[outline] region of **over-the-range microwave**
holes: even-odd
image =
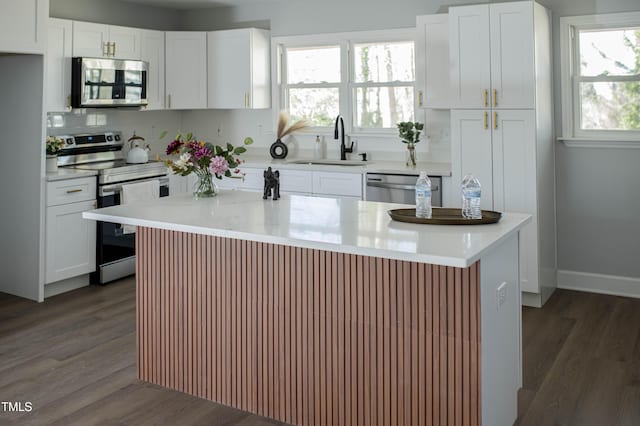
[[[148,63],[143,61],[96,58],[76,57],[72,59],[72,107],[80,108],[127,107],[143,106],[147,104]]]

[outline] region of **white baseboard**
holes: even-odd
[[[578,272],[574,271],[558,270],[558,288],[565,289],[598,293],[636,298],[640,298],[640,278],[636,278],[619,276]]]
[[[45,298],[51,297],[56,295],[70,291],[90,285],[89,274],[79,276],[75,277],[48,284],[46,284],[44,290],[44,294]]]

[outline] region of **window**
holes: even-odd
[[[398,121],[413,121],[414,111],[414,102],[413,98],[415,77],[414,66],[414,41],[404,42],[354,44],[352,48],[353,56],[353,73],[351,84],[353,93],[352,102],[355,112],[353,127],[359,129],[386,128],[395,128]]]
[[[622,139],[636,139],[640,134],[640,13],[562,18],[561,31],[563,31],[562,51],[563,97],[563,130],[566,136],[581,138]]]
[[[279,79],[273,93],[280,93],[278,109],[287,109],[294,120],[304,118],[318,128],[331,128],[338,113],[343,116],[348,131],[363,132],[385,132],[395,131],[397,121],[414,121],[414,93],[415,77],[413,32],[402,30],[274,38],[274,44],[281,60],[278,65]]]

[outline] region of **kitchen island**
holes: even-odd
[[[530,220],[528,215],[506,213],[498,224],[477,226],[437,226],[391,222],[386,210],[403,206],[344,199],[285,196],[277,201],[261,200],[261,194],[226,190],[216,198],[195,200],[187,196],[170,197],[139,204],[110,207],[84,213],[85,218],[137,226],[137,330],[139,379],[293,424],[307,425],[372,424],[417,425],[432,424],[511,425],[517,417],[517,390],[521,386],[520,299],[518,260],[518,232]]]

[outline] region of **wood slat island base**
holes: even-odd
[[[174,196],[82,212],[86,219],[136,226],[138,377],[143,380],[291,424],[310,426],[357,425],[511,426],[517,418],[517,391],[522,385],[519,256],[519,232],[532,219],[528,215],[505,212],[497,224],[474,226],[433,226],[390,221],[387,210],[407,206],[347,199],[284,195],[278,201],[264,200],[254,192],[224,191],[217,197],[195,200],[190,196]]]
[[[517,233],[471,267],[461,268],[342,253],[137,226],[137,303],[138,379],[295,425],[511,425],[516,417],[516,390],[521,384]],[[496,289],[503,280],[507,284],[504,305],[496,299]]]

